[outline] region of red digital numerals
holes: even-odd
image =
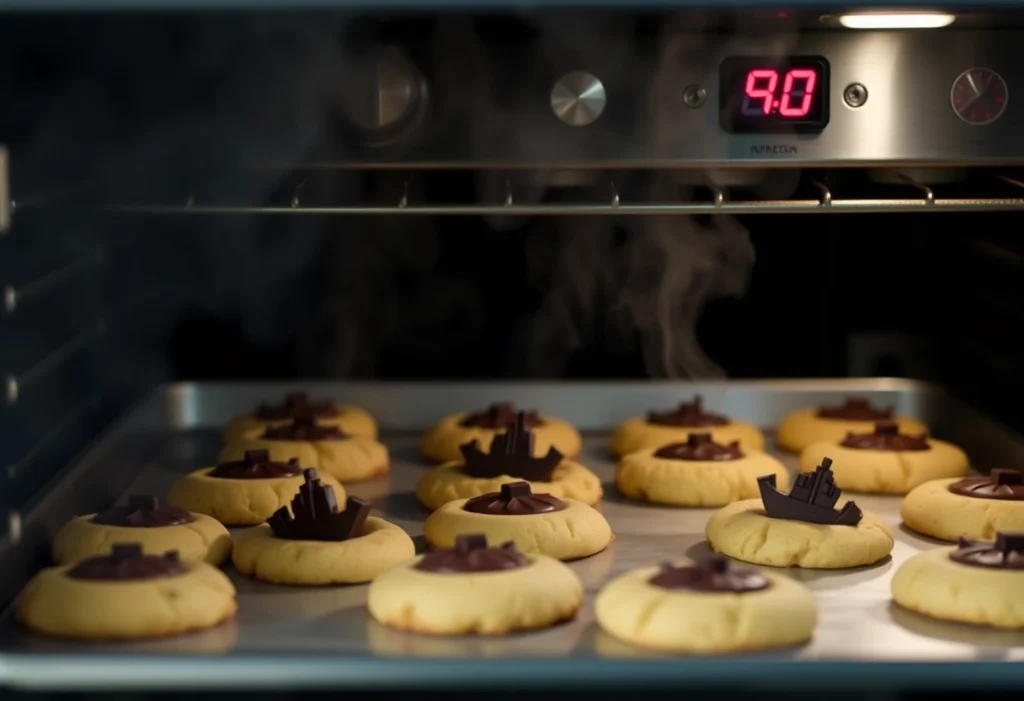
[[[805,68],[793,68],[786,72],[781,80],[782,86],[781,93],[777,93],[780,81],[779,71],[768,68],[751,69],[746,76],[741,113],[745,116],[763,116],[775,113],[786,119],[798,119],[807,116],[813,106],[814,92],[818,77],[816,70]]]

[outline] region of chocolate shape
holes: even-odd
[[[906,452],[931,450],[931,446],[928,442],[926,434],[922,433],[917,435],[901,434],[897,423],[893,421],[880,421],[875,424],[875,430],[871,433],[859,433],[849,432],[840,445],[844,447],[855,449],[892,451]]]
[[[171,550],[161,555],[145,555],[140,543],[114,543],[109,555],[89,558],[77,563],[65,573],[68,577],[76,579],[99,580],[140,580],[162,578],[180,575],[188,571],[181,562],[177,550]]]
[[[532,515],[559,511],[566,508],[566,504],[559,499],[549,494],[533,494],[529,482],[522,481],[502,484],[500,492],[494,492],[475,497],[469,500],[464,504],[463,508],[466,512],[496,515]]]
[[[776,489],[776,478],[774,474],[758,477],[758,484],[765,512],[770,518],[774,518],[826,525],[856,526],[862,518],[862,513],[858,506],[852,501],[846,503],[840,511],[833,508],[841,495],[841,490],[835,485],[833,475],[830,468],[832,459],[825,457],[813,473],[802,473],[798,475],[789,494],[783,494]]]
[[[729,425],[730,421],[727,417],[702,411],[703,400],[701,395],[696,394],[691,402],[680,402],[676,409],[664,412],[650,411],[647,416],[647,424],[683,427],[701,427]]]
[[[545,457],[533,457],[534,435],[527,427],[525,413],[518,412],[515,423],[504,432],[494,436],[489,450],[486,454],[479,448],[479,443],[476,439],[459,447],[464,459],[463,473],[475,478],[490,479],[505,475],[524,479],[533,482],[545,482],[549,480],[554,469],[563,460],[563,455],[552,446]]]
[[[706,592],[742,593],[765,590],[771,585],[770,581],[755,569],[733,565],[727,558],[716,555],[703,559],[690,566],[677,567],[667,563],[662,565],[658,574],[648,580],[649,584],[667,589]]]
[[[426,555],[415,565],[415,569],[442,574],[461,574],[495,572],[520,568],[529,564],[529,560],[517,550],[513,542],[509,541],[498,547],[489,547],[484,534],[465,534],[456,536],[453,548],[436,550]]]
[[[293,419],[291,423],[278,426],[267,426],[261,438],[268,440],[305,441],[338,440],[348,437],[337,426],[319,424],[314,416],[301,416]]]
[[[229,479],[269,479],[298,476],[303,471],[297,459],[292,459],[285,463],[270,460],[269,451],[265,450],[246,450],[243,459],[239,461],[232,461],[218,464],[207,476],[216,478]]]
[[[154,495],[130,495],[127,506],[119,506],[97,513],[91,520],[95,524],[103,525],[144,528],[165,527],[181,525],[195,521],[195,517],[189,512],[179,508],[167,505],[160,505],[158,498]]]
[[[849,397],[841,406],[824,406],[819,408],[817,416],[821,418],[852,421],[884,421],[893,419],[894,410],[890,407],[880,408],[874,408],[866,398],[858,397]]]
[[[957,549],[950,553],[950,559],[960,564],[971,566],[999,569],[1024,570],[1024,533],[1016,532],[997,532],[995,541],[974,541],[960,537]]]
[[[744,454],[739,448],[739,441],[734,441],[728,444],[720,444],[713,441],[710,433],[689,433],[686,443],[674,443],[666,445],[655,452],[654,456],[659,458],[689,461],[729,461],[743,458]]]
[[[328,400],[317,402],[313,402],[306,392],[293,392],[286,395],[283,402],[279,405],[261,404],[255,412],[255,416],[258,420],[269,421],[288,420],[303,417],[330,417],[337,416],[340,412],[334,403]]]
[[[365,522],[371,509],[370,503],[355,497],[348,497],[345,510],[339,512],[335,494],[332,486],[322,484],[315,469],[310,468],[303,471],[304,483],[291,503],[291,514],[287,506],[280,507],[267,521],[276,537],[291,540],[309,540],[331,542],[338,542],[363,536]]]
[[[536,410],[518,412],[514,403],[510,402],[499,402],[491,404],[485,411],[471,413],[462,419],[460,425],[464,427],[476,427],[496,429],[506,429],[515,424],[518,413],[522,413],[524,417],[524,423],[528,429],[543,424]]]
[[[948,490],[952,493],[967,497],[1013,501],[1024,501],[1024,474],[1016,470],[1006,469],[994,469],[985,477],[963,479],[949,485]]]

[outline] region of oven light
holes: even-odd
[[[935,12],[893,13],[878,12],[880,13],[867,13],[847,14],[839,16],[839,23],[846,28],[855,29],[919,29],[947,27],[955,21],[955,17],[951,14]]]

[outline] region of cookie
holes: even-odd
[[[848,398],[842,405],[802,409],[787,415],[777,428],[776,437],[779,447],[798,454],[811,444],[820,442],[841,443],[849,433],[869,433],[873,431],[877,422],[896,422],[900,433],[913,435],[927,433],[927,428],[922,422],[906,417],[895,415],[892,407],[874,407],[868,400],[861,398]]]
[[[336,404],[328,400],[322,401],[313,401],[305,392],[294,392],[286,395],[282,403],[278,405],[262,404],[253,411],[233,418],[225,428],[224,439],[226,443],[241,438],[253,435],[259,435],[267,429],[288,425],[296,418],[312,418],[322,425],[335,426],[346,435],[376,439],[378,435],[378,426],[373,417],[363,409],[355,406]]]
[[[264,450],[268,452],[272,460],[283,461],[297,458],[302,466],[311,467],[342,482],[352,482],[365,480],[387,472],[389,467],[389,457],[387,447],[371,438],[346,435],[336,426],[319,423],[315,419],[297,418],[289,424],[250,433],[225,444],[218,457],[223,462],[241,459],[245,452],[251,450]]]
[[[396,566],[381,573],[369,586],[368,608],[372,617],[380,623],[401,630],[443,635],[501,635],[520,630],[543,628],[574,618],[583,600],[582,583],[569,567],[557,560],[543,555],[520,553],[511,542],[497,547],[489,547],[484,535],[463,535],[458,537],[454,548],[434,551],[408,564]]]
[[[424,533],[427,543],[434,548],[452,548],[460,535],[482,533],[491,542],[513,542],[519,551],[528,554],[541,554],[561,560],[570,560],[589,556],[604,550],[613,538],[610,526],[600,512],[584,503],[573,499],[560,499],[549,494],[532,492],[529,483],[520,481],[502,484],[499,491],[472,498],[448,502],[429,516],[424,525]]]
[[[859,509],[853,501],[843,501],[840,509],[835,509],[841,495],[832,478],[828,459],[814,473],[798,475],[790,494],[784,494],[776,489],[773,474],[759,479],[761,498],[732,503],[713,514],[706,525],[706,537],[713,550],[739,560],[767,566],[837,569],[870,565],[889,556],[894,544],[893,534],[884,521],[876,515]]]
[[[137,542],[146,554],[161,554],[169,550],[177,550],[182,560],[201,560],[213,565],[220,565],[230,553],[232,542],[227,529],[215,519],[203,514],[189,512],[175,507],[160,504],[154,495],[131,495],[126,506],[117,507],[98,513],[72,518],[55,536],[52,547],[53,560],[58,564],[67,564],[95,556],[108,554],[114,542]]]
[[[951,444],[916,434],[900,433],[898,425],[893,421],[875,423],[874,431],[864,433],[850,433],[840,442],[823,441],[812,443],[804,449],[800,456],[798,470],[805,472],[813,471],[825,455],[830,456],[834,461],[833,472],[836,484],[844,490],[867,493],[890,494],[905,494],[918,485],[934,479],[965,476],[969,471],[969,461],[963,451]]]
[[[575,499],[589,505],[597,504],[603,494],[599,478],[582,465],[563,458],[557,449],[550,447],[545,455],[537,456],[533,433],[528,427],[526,412],[519,412],[515,423],[505,431],[495,436],[488,448],[482,449],[476,440],[462,447],[463,459],[436,467],[424,474],[417,485],[416,494],[419,501],[432,511],[451,501],[470,498],[500,491],[502,485],[512,482],[527,481],[534,492],[549,494],[557,498]]]
[[[240,460],[222,462],[214,467],[207,467],[185,475],[170,489],[167,503],[190,512],[208,515],[228,526],[248,526],[261,524],[283,506],[287,505],[304,481],[302,469],[297,459],[284,462],[272,460],[267,451],[252,450],[245,452]],[[332,477],[322,475],[322,480],[333,488],[338,499],[345,498],[345,489]]]
[[[232,558],[235,568],[242,574],[270,583],[300,585],[352,584],[369,582],[386,568],[412,560],[415,556],[415,546],[409,535],[399,527],[382,519],[369,516],[370,504],[354,497],[348,497],[344,510],[339,511],[332,487],[321,483],[315,470],[307,469],[304,473],[305,482],[291,503],[291,509],[282,506],[265,524],[246,530],[238,536]]]
[[[723,557],[712,557],[695,564],[644,568],[628,572],[612,580],[601,589],[595,601],[595,616],[600,627],[611,636],[637,646],[660,651],[710,654],[770,649],[797,645],[810,639],[817,622],[817,605],[806,587],[786,577],[731,564]]]
[[[1009,629],[1024,628],[1024,599],[1019,595],[1024,582],[1024,534],[998,533],[994,542],[962,541],[957,547],[936,549],[918,554],[903,563],[892,577],[891,588],[893,600],[900,606],[932,618]]]
[[[673,443],[657,448],[648,448],[631,453],[623,457],[616,468],[615,481],[620,492],[627,498],[661,504],[696,507],[713,507],[758,496],[757,477],[767,474],[775,474],[777,485],[784,488],[789,484],[788,472],[782,463],[768,454],[750,449],[741,449],[738,442],[724,444],[715,442],[710,433],[690,433],[685,442]]]
[[[232,618],[237,610],[234,587],[224,573],[205,562],[181,560],[174,551],[159,555],[146,555],[139,544],[114,544],[109,555],[89,558],[74,564],[44,569],[29,581],[18,600],[16,614],[18,620],[32,631],[53,636],[83,639],[129,639],[162,637],[210,628]]]
[[[941,540],[956,541],[960,538],[993,539],[997,532],[1024,532],[1024,486],[1021,473],[1015,470],[994,470],[986,477],[971,477],[964,479],[947,479],[931,481],[917,487],[906,496],[901,505],[901,516],[905,525],[916,532]]]
[[[425,432],[421,440],[421,455],[429,462],[442,463],[459,460],[461,446],[476,440],[483,450],[487,450],[495,436],[503,432],[513,424],[518,413],[512,403],[505,402],[491,405],[487,410],[476,412],[466,412],[446,417]],[[582,440],[578,431],[568,423],[558,418],[539,414],[535,411],[526,411],[525,415],[527,427],[533,432],[535,439],[534,449],[537,455],[545,455],[550,448],[555,448],[564,456],[570,458],[578,456],[582,447]]]

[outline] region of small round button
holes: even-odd
[[[868,91],[864,85],[857,83],[852,83],[845,88],[843,94],[843,98],[847,105],[852,108],[857,108],[866,103],[868,96]]]
[[[576,127],[586,126],[596,121],[602,115],[607,103],[607,96],[602,82],[592,74],[582,71],[573,71],[562,76],[555,84],[551,92],[550,100],[552,109],[557,117],[565,124]]]

